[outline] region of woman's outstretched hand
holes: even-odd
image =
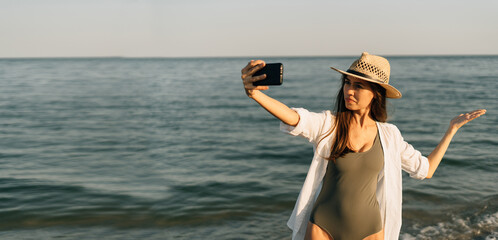
[[[461,114],[452,119],[450,123],[450,129],[455,130],[455,131],[467,123],[485,114],[487,110],[483,109],[478,109],[480,110],[474,110],[474,111],[463,114]]]
[[[481,108],[480,110],[476,110],[463,114],[457,116],[451,120],[450,125],[448,129],[438,145],[437,146],[428,157],[429,164],[429,168],[428,173],[426,178],[432,178],[432,177],[441,161],[453,137],[456,133],[458,129],[467,123],[485,114],[486,110]]]
[[[268,96],[260,91],[258,90],[266,90],[270,87],[266,86],[254,86],[253,83],[254,82],[265,79],[266,75],[265,74],[258,76],[253,76],[257,71],[261,69],[265,66],[265,62],[261,60],[251,60],[241,71],[241,76],[243,83],[247,96],[255,101],[266,110],[284,123],[291,126],[295,126],[299,123],[300,117],[298,113],[279,101]]]
[[[261,69],[265,66],[265,62],[261,60],[251,60],[241,71],[241,76],[246,93],[248,97],[252,97],[254,89],[255,90],[266,90],[270,87],[266,86],[254,86],[253,83],[254,82],[265,79],[267,75],[254,76],[252,75]]]

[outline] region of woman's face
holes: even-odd
[[[344,97],[346,108],[352,111],[361,111],[369,109],[374,95],[373,91],[368,82],[355,77],[350,76],[346,76],[343,89]]]

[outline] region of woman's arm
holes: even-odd
[[[482,109],[480,110],[476,110],[465,114],[461,114],[451,120],[450,125],[448,129],[440,142],[437,146],[428,157],[429,163],[429,170],[428,174],[426,178],[431,178],[436,170],[442,159],[453,137],[456,133],[460,127],[484,114],[485,114],[486,110]]]
[[[253,82],[265,79],[267,75],[263,75],[254,77],[253,74],[265,66],[265,62],[261,60],[256,61],[252,60],[247,64],[247,66],[241,70],[242,75],[241,76],[247,96],[254,100],[270,113],[274,116],[279,119],[286,124],[292,126],[296,126],[299,122],[299,115],[293,110],[284,104],[268,96],[259,90],[266,90],[270,87],[266,86],[254,86]]]

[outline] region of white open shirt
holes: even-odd
[[[396,126],[391,124],[377,122],[377,125],[384,154],[384,168],[379,174],[376,194],[380,209],[382,220],[384,224],[385,240],[398,240],[402,219],[401,213],[402,207],[402,174],[401,170],[408,172],[412,178],[423,179],[428,175],[429,163],[427,158],[423,156],[409,144],[403,140],[400,132]],[[330,111],[324,111],[320,113],[314,113],[302,108],[292,108],[299,114],[300,118],[298,125],[294,127],[281,122],[280,129],[283,131],[294,136],[301,136],[313,143],[314,155],[304,183],[297,200],[293,211],[287,225],[293,230],[292,239],[304,239],[312,208],[321,188],[323,178],[325,174],[328,161],[323,157],[329,157],[330,153],[332,138],[332,134],[325,138],[317,145],[319,140],[331,129],[335,116],[332,115]]]

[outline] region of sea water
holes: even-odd
[[[311,145],[304,139],[279,132],[279,122],[245,95],[239,72],[251,58],[141,58],[0,59],[0,239],[290,239],[291,233],[286,224],[302,185],[313,154]],[[412,179],[404,174],[403,222],[400,239],[496,239],[498,235],[498,136],[497,124],[498,56],[442,56],[388,57],[391,64],[391,83],[403,93],[403,98],[389,100],[389,121],[399,128],[405,140],[428,156],[444,134],[451,118],[461,113],[482,108],[488,109],[486,115],[467,124],[457,133],[434,177],[423,181]],[[282,62],[284,66],[284,85],[270,88],[266,93],[292,107],[303,107],[316,112],[333,108],[334,98],[338,91],[340,75],[328,66],[346,69],[356,57],[291,57],[285,58],[262,58],[268,62]]]

